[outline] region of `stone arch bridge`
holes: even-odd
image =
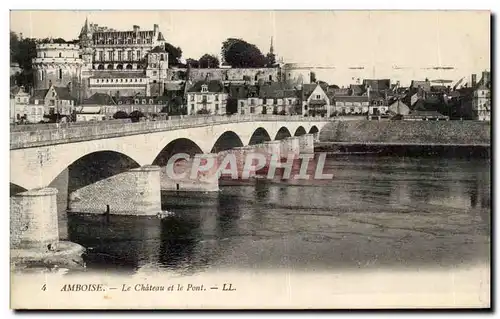
[[[26,127],[11,131],[10,148],[11,174],[11,242],[14,247],[45,247],[50,243],[58,241],[56,198],[57,190],[48,186],[64,170],[69,169],[69,175],[79,182],[68,186],[68,194],[74,195],[68,209],[84,213],[89,203],[85,195],[90,192],[102,194],[109,203],[107,209],[112,213],[128,215],[154,215],[161,209],[160,196],[160,166],[165,165],[169,157],[176,152],[195,153],[216,153],[236,148],[267,143],[277,143],[313,147],[314,138],[328,121],[322,118],[310,118],[298,116],[234,115],[232,116],[190,117],[156,121],[123,124],[101,122],[60,126],[52,124],[33,131]],[[104,209],[100,200],[90,200],[94,204],[102,205],[97,209],[102,213]],[[296,141],[303,138],[305,144]],[[130,206],[134,209],[116,206]],[[125,185],[124,189],[116,185]]]

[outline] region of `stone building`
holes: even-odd
[[[192,87],[188,89],[187,96],[187,115],[206,114],[219,115],[226,114],[226,110],[227,94],[221,81],[211,80],[213,81],[197,81]]]
[[[473,118],[480,121],[491,121],[491,93],[490,89],[491,85],[490,78],[490,72],[484,71],[481,79],[474,89],[472,101],[472,108]]]
[[[153,30],[142,31],[139,26],[133,26],[132,30],[126,31],[120,31],[92,24],[86,20],[80,32],[78,44],[68,43],[42,43],[37,45],[37,57],[33,59],[35,90],[47,90],[52,85],[59,87],[69,87],[72,96],[80,103],[95,93],[105,93],[113,96],[142,95],[162,95],[167,78],[168,60],[168,53],[164,51],[165,40],[157,24],[153,24]]]
[[[37,57],[33,59],[34,79],[34,86],[35,90],[48,90],[51,86],[62,87],[68,87],[70,91],[74,93],[74,97],[78,98],[79,96],[83,65],[83,61],[80,56],[80,49],[77,44],[61,43],[41,43],[36,45]]]
[[[57,87],[52,85],[47,89],[35,90],[33,95],[30,99],[30,104],[39,105],[44,105],[44,114],[59,114],[64,116],[68,116],[72,114],[74,109],[75,103],[75,99],[70,93],[69,88],[65,87]]]

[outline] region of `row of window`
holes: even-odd
[[[145,44],[150,44],[152,43],[152,39],[148,38],[144,39],[138,38],[134,39],[130,38],[125,39],[117,38],[116,39],[110,38],[106,39],[100,38],[101,39],[94,40],[94,44]]]
[[[62,69],[58,69],[57,74],[58,79],[62,79],[63,77],[63,73]],[[41,70],[41,74],[40,78],[43,82],[45,79],[45,71],[43,70]]]
[[[195,104],[191,104],[191,113],[194,113],[195,109]],[[215,111],[218,112],[219,110],[219,104],[215,104]],[[208,109],[204,108],[202,108],[206,110]]]
[[[198,97],[198,101],[207,101],[208,99],[207,95],[199,95]],[[219,95],[217,94],[214,95],[214,100],[217,101],[219,101]],[[195,95],[190,95],[190,101],[195,101]]]
[[[125,55],[125,51],[117,51],[117,61],[128,61],[139,60],[142,58],[143,54],[141,50],[137,50],[136,53],[135,58],[133,52],[133,51],[128,50]],[[99,51],[94,56],[94,60],[101,61],[106,61],[105,51]],[[108,51],[107,53],[108,61],[114,61],[115,59],[115,51]]]
[[[370,104],[367,102],[342,102],[338,101],[334,104],[337,106],[367,106]]]
[[[153,99],[149,99],[148,104],[156,104],[161,105],[159,104],[165,104],[167,103],[165,100],[165,103],[164,102],[163,100],[159,100],[155,102]],[[140,104],[145,105],[147,101],[146,99],[134,99],[134,104]],[[125,103],[129,105],[132,104],[131,100],[126,100]],[[121,105],[123,104],[123,101],[118,101],[118,104]]]
[[[47,53],[45,52],[43,52],[43,58],[47,58]],[[58,55],[59,59],[60,58],[64,57],[62,56],[62,52],[59,52]],[[75,56],[75,52],[72,53],[72,58],[73,58],[77,57]],[[70,58],[68,57],[66,56],[66,58]]]
[[[121,83],[126,82],[124,83],[129,83],[136,82],[134,83],[141,82],[139,83],[145,82],[145,79],[141,78],[137,79],[137,78],[135,79],[96,79],[96,83]]]

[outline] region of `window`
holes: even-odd
[[[207,103],[207,95],[203,95],[202,101],[204,102],[202,103]]]
[[[114,60],[114,56],[113,51],[109,51],[108,53],[109,59],[109,61],[113,61]]]
[[[123,82],[123,79],[120,79],[120,82]]]
[[[278,99],[276,98],[274,98],[273,104],[276,105],[278,104]]]
[[[140,60],[141,58],[141,51],[139,50],[137,50],[136,55],[136,60]]]
[[[59,79],[62,79],[62,69],[59,69]]]
[[[146,100],[144,99],[142,99],[142,104],[146,104]]]
[[[106,79],[106,83],[109,83],[109,79]]]
[[[250,112],[251,114],[255,113],[255,107],[251,106],[253,107],[250,107]]]
[[[292,106],[292,99],[289,99],[288,101],[290,106],[291,104]]]
[[[208,86],[206,85],[202,85],[201,92],[205,93],[208,92]]]
[[[55,92],[52,92],[52,97],[55,97]]]
[[[137,79],[135,79],[135,82],[137,82]]]
[[[317,94],[319,95],[316,95],[316,99],[321,99],[321,95]]]
[[[62,54],[63,53],[59,52],[59,57],[62,57]]]
[[[215,104],[215,111],[218,112],[219,110],[219,104]]]
[[[244,102],[242,101],[241,100],[240,105],[243,109],[244,105]]]
[[[153,99],[149,99],[149,104],[153,104]]]
[[[44,73],[45,73],[42,69],[41,74],[41,79],[43,82],[44,78]]]
[[[156,64],[153,63],[151,66],[152,68],[156,68]]]
[[[160,56],[160,61],[164,61],[164,56],[162,53]]]
[[[190,95],[190,101],[194,101],[195,100],[194,95]]]
[[[266,105],[267,101],[267,99],[265,98],[263,98],[263,104]]]
[[[99,52],[98,53],[99,61],[103,61],[104,59],[104,53],[105,52],[101,51]]]
[[[153,71],[153,76],[157,76],[157,71]]]
[[[123,60],[123,52],[122,51],[118,51],[118,60],[121,61]]]
[[[97,78],[96,83],[99,83],[99,79],[98,80]]]
[[[191,104],[191,112],[194,112],[194,104]]]
[[[135,99],[134,102],[134,104],[139,104],[139,99]]]

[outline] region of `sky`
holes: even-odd
[[[268,53],[271,36],[274,41],[275,53],[286,62],[301,63],[312,66],[327,66],[331,69],[315,70],[318,79],[341,85],[348,84],[358,78],[390,78],[402,81],[443,78],[455,81],[464,76],[490,69],[490,13],[486,11],[11,11],[11,31],[22,33],[24,37],[61,37],[69,40],[76,39],[87,16],[90,22],[120,30],[131,30],[134,23],[144,30],[153,30],[153,24],[158,24],[167,41],[183,49],[183,58],[200,58],[204,53],[219,54],[222,42],[229,37],[241,38],[258,46],[264,54]],[[425,69],[436,66],[455,67],[450,71]],[[364,67],[364,70],[353,70],[348,67]]]

